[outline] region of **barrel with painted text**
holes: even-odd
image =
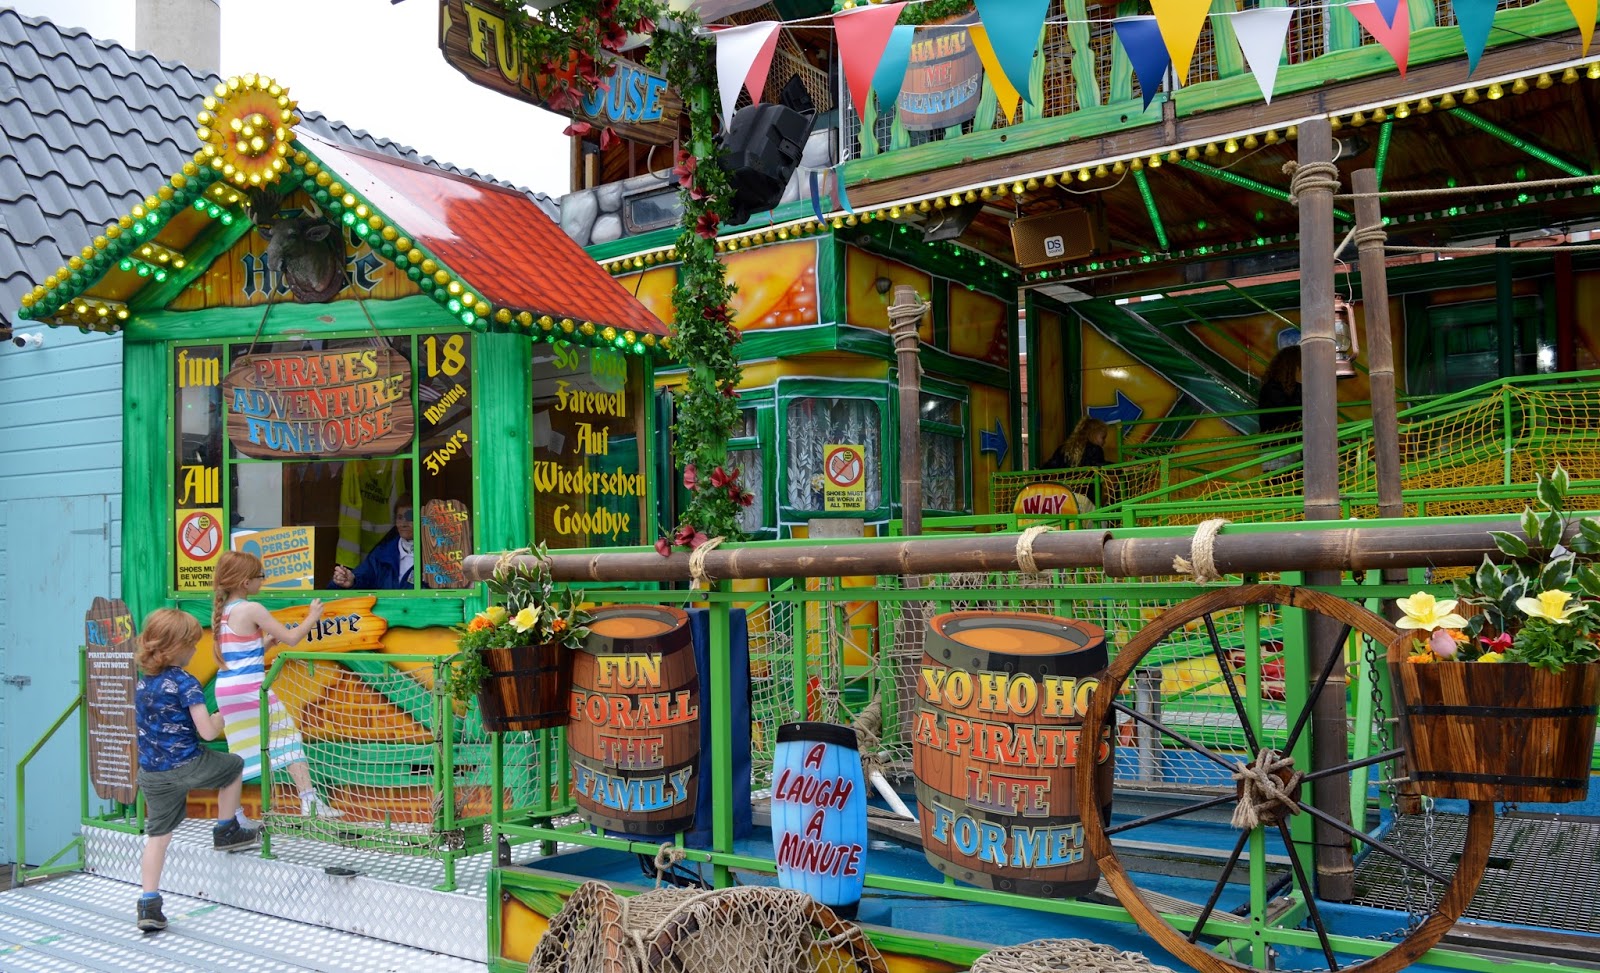
[[[772,834],[779,886],[804,892],[845,919],[855,916],[863,890],[866,871],[867,829],[867,790],[855,731],[849,727],[817,722],[787,723],[778,728],[772,779]]]
[[[1062,898],[1086,894],[1098,884],[1098,866],[1086,852],[1075,790],[1075,767],[1082,758],[1097,761],[1102,814],[1109,819],[1113,772],[1109,735],[1091,745],[1079,737],[1082,717],[1108,663],[1104,631],[1095,625],[1053,616],[965,610],[931,618],[917,675],[917,705],[913,725],[913,759],[922,835],[927,859],[944,874],[969,884],[1025,895]]]
[[[590,634],[575,655],[568,718],[568,742],[578,814],[599,827],[636,834],[662,835],[690,829],[693,825],[699,776],[700,720],[699,684],[687,614],[676,607],[640,605],[600,607],[589,626]]]

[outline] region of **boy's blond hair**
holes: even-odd
[[[162,608],[150,612],[144,620],[135,655],[136,662],[140,670],[147,675],[155,675],[172,666],[182,666],[191,658],[200,638],[202,630],[199,622],[190,615],[178,609]]]

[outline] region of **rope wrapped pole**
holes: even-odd
[[[1291,183],[1291,195],[1300,213],[1301,337],[1304,442],[1304,508],[1307,521],[1336,519],[1340,513],[1338,471],[1336,357],[1334,322],[1334,243],[1333,192],[1339,188],[1339,171],[1334,164],[1331,121],[1321,118],[1302,123],[1298,142],[1299,162]],[[1315,848],[1318,893],[1330,901],[1348,901],[1354,897],[1354,866],[1349,841],[1333,827],[1319,820],[1316,826]],[[1347,755],[1346,695],[1342,670],[1336,684],[1316,699],[1311,723],[1315,766],[1334,766]],[[1338,640],[1339,622],[1329,617],[1312,613],[1307,624],[1309,672],[1321,672],[1328,655],[1344,651]],[[1313,801],[1319,809],[1347,823],[1350,815],[1348,777],[1336,775],[1313,782]],[[1311,584],[1337,584],[1338,573],[1318,570],[1307,577]]]
[[[900,471],[902,519],[902,534],[909,537],[920,534],[923,504],[921,447],[920,438],[921,392],[918,326],[930,305],[920,299],[911,285],[897,285],[894,290],[894,304],[889,307],[890,330],[897,358],[898,377],[900,442]]]

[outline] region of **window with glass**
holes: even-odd
[[[880,510],[884,507],[882,484],[883,437],[881,403],[875,399],[838,397],[805,396],[789,399],[785,405],[785,507],[800,513],[822,513],[827,509],[823,463],[824,447],[828,445],[862,445],[865,453],[865,505],[868,512]]]
[[[174,586],[179,592],[209,590],[218,548],[252,552],[263,560],[264,589],[344,589],[393,591],[466,588],[460,562],[471,551],[473,511],[471,349],[469,333],[448,333],[175,346],[174,350]]]
[[[645,533],[648,476],[642,461],[647,432],[642,359],[605,349],[536,342],[533,347],[532,414],[533,463],[533,537],[554,549],[647,544]]]
[[[770,536],[775,534],[775,524],[769,522],[770,504],[770,472],[767,468],[766,456],[771,450],[763,451],[763,441],[771,438],[770,430],[763,436],[763,426],[770,424],[770,406],[766,408],[747,407],[741,410],[741,424],[730,439],[728,458],[729,465],[740,470],[744,490],[753,497],[751,506],[741,508],[739,515],[739,529],[750,537]]]
[[[965,468],[965,405],[962,400],[946,395],[934,394],[924,391],[921,398],[920,433],[922,456],[922,484],[924,509],[938,512],[961,513],[967,511]]]

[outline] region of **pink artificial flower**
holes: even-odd
[[[1513,639],[1509,633],[1502,633],[1492,638],[1480,636],[1479,641],[1490,651],[1503,653],[1511,648]]]
[[[719,489],[729,485],[731,479],[721,466],[716,466],[711,475],[711,487]]]
[[[1430,636],[1430,647],[1436,656],[1442,659],[1452,659],[1456,656],[1458,649],[1458,644],[1447,629],[1435,629]]]
[[[654,546],[657,553],[663,557],[670,557],[672,550],[672,545],[670,541],[667,537],[661,537],[656,541]]]
[[[690,463],[685,466],[683,474],[683,484],[684,488],[691,491],[697,488],[697,469],[694,463]]]

